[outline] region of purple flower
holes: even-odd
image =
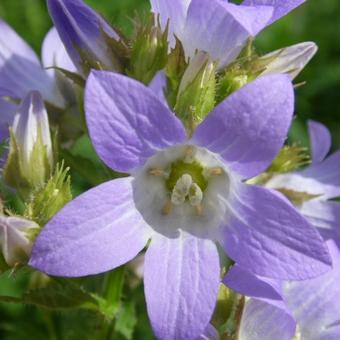
[[[54,71],[44,69],[35,53],[27,43],[19,37],[15,31],[5,22],[0,20],[0,118],[0,141],[5,140],[9,135],[8,127],[12,124],[14,118],[14,114],[17,109],[17,105],[4,98],[9,97],[18,100],[23,100],[30,91],[39,91],[42,95],[44,100],[58,107],[64,107],[66,103],[58,88]],[[63,51],[63,47],[58,37],[52,29],[47,35],[43,44],[42,58],[44,68],[55,66],[67,68],[72,71],[74,68],[70,62],[68,56]]]
[[[197,50],[208,52],[214,60],[219,60],[221,68],[233,61],[239,54],[245,45],[248,39],[257,35],[260,31],[304,2],[304,0],[293,0],[289,1],[283,0],[246,0],[240,6],[227,1],[219,0],[176,0],[172,1],[162,0],[150,0],[153,12],[160,15],[161,26],[164,28],[169,20],[170,28],[170,33],[169,38],[171,47],[175,45],[175,35],[181,40],[187,57],[193,57]]]
[[[233,267],[228,273],[224,281],[226,285],[252,298],[247,301],[242,317],[239,335],[241,340],[251,340],[292,339],[295,334],[297,339],[319,340],[324,339],[338,339],[340,335],[340,303],[338,298],[340,293],[340,254],[339,249],[332,240],[327,242],[332,257],[333,269],[320,277],[304,281],[278,282],[255,276],[237,266]]]
[[[305,201],[298,207],[300,211],[321,233],[325,239],[334,238],[340,242],[340,202],[333,201],[330,199],[340,197],[340,150],[326,158],[331,146],[331,135],[327,128],[323,125],[313,121],[309,121],[309,132],[311,144],[312,156],[312,165],[301,171],[274,176],[265,186],[279,190],[290,190],[308,195],[312,198]]]
[[[97,153],[108,166],[117,171],[131,173],[130,177],[113,180],[88,191],[63,208],[45,227],[37,239],[29,265],[49,274],[70,277],[101,273],[117,267],[132,259],[151,241],[145,255],[144,285],[149,316],[156,336],[166,339],[195,339],[202,334],[212,315],[220,282],[220,266],[216,243],[218,241],[232,259],[249,270],[260,275],[282,279],[304,279],[319,275],[329,269],[330,261],[327,249],[319,235],[293,207],[266,188],[244,184],[242,180],[255,176],[266,169],[282,146],[292,119],[294,104],[293,88],[289,77],[284,75],[266,76],[258,79],[231,95],[212,111],[189,140],[182,124],[168,108],[146,87],[140,83],[121,75],[108,72],[93,71],[86,82],[85,109],[90,136]]]
[[[48,76],[47,72],[43,69],[39,60],[36,54],[26,42],[22,40],[12,28],[3,21],[0,21],[0,88],[8,91],[17,99],[23,99],[29,91],[36,90],[42,93],[45,100],[59,107],[63,107],[64,103],[63,99],[57,89],[54,81]]]
[[[118,41],[120,36],[107,24],[107,22],[81,0],[47,0],[50,15],[70,57],[81,74],[87,74],[91,65],[87,65],[86,61],[97,65],[104,69],[116,70],[119,66],[114,55],[110,50],[109,41],[111,39]]]

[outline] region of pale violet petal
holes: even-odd
[[[45,226],[35,242],[30,261],[31,266],[50,275],[73,277],[84,276],[108,271],[121,265],[133,259],[145,246],[152,233],[134,206],[131,182],[132,178],[121,178],[103,184],[86,192],[68,204]]]
[[[247,300],[244,308],[240,325],[238,340],[271,340],[275,339],[286,340],[292,340],[295,334],[296,326],[295,319],[283,309],[263,301],[252,299]]]
[[[232,190],[232,198],[230,198],[230,215],[222,229],[222,244],[228,256],[232,258],[236,263],[245,269],[258,275],[276,279],[303,280],[321,275],[330,269],[331,261],[327,248],[319,234],[294,207],[281,198],[265,188],[252,185],[238,184]]]
[[[141,83],[127,77],[112,72],[92,71],[87,81],[85,97],[85,107],[87,123],[92,142],[99,156],[112,169],[123,172],[131,172],[144,165],[146,161],[158,151],[183,142],[186,138],[186,132],[181,122],[152,91]]]
[[[270,164],[283,145],[292,120],[294,109],[294,93],[292,83],[287,75],[269,75],[257,79],[232,94],[214,109],[196,129],[193,136],[193,143],[205,147],[221,156],[232,170],[247,178],[255,176],[265,170]]]
[[[220,269],[218,253],[216,246],[212,241],[197,238],[188,234],[182,233],[178,238],[154,237],[146,253],[145,260],[144,284],[148,313],[156,336],[161,339],[197,339],[205,330],[209,322],[215,307],[220,280]]]
[[[332,141],[330,132],[327,127],[320,123],[315,121],[310,120],[308,123],[308,128],[310,140],[312,159],[313,163],[320,163],[325,159],[331,148]]]
[[[258,62],[266,63],[265,70],[260,74],[262,75],[284,73],[289,74],[292,79],[298,76],[299,74],[313,57],[316,53],[318,49],[317,45],[313,42],[304,42],[294,45],[280,49],[265,55],[260,58]]]

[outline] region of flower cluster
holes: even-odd
[[[147,313],[155,336],[160,339],[214,339],[225,336],[244,340],[267,339],[335,339],[340,337],[340,305],[337,300],[340,262],[340,201],[340,152],[330,155],[331,137],[326,127],[314,121],[309,122],[312,163],[306,160],[306,150],[287,144],[287,136],[294,117],[294,79],[318,50],[314,43],[304,42],[263,55],[257,53],[252,43],[258,33],[303,3],[303,0],[246,0],[239,4],[221,0],[150,0],[152,15],[146,22],[137,22],[134,36],[126,36],[80,0],[46,0],[54,26],[48,33],[43,44],[42,65],[32,49],[4,22],[0,22],[0,137],[9,150],[3,154],[3,176],[5,197],[16,197],[22,204],[15,209],[4,206],[0,216],[1,271],[26,265],[51,277],[63,277],[73,290],[85,291],[69,279],[110,272],[115,275],[114,288],[129,285],[119,271],[139,254],[145,259],[137,280],[143,279]],[[86,307],[97,308],[118,322],[124,301],[111,293],[101,296],[89,295]],[[75,179],[81,177],[89,189],[72,200],[69,167]],[[79,151],[84,143],[90,156]]]

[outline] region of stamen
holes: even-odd
[[[162,214],[165,215],[169,215],[171,212],[173,208],[172,202],[169,200],[164,206],[162,210]]]
[[[204,174],[206,177],[215,176],[221,176],[224,172],[223,168],[219,167],[216,167],[212,168],[206,169]]]
[[[176,205],[183,204],[186,198],[186,197],[189,193],[192,183],[192,177],[188,174],[184,174],[183,176],[178,179],[174,188],[172,192],[171,198],[171,202]]]
[[[195,159],[195,150],[193,146],[188,146],[185,151],[184,163],[193,163]]]
[[[191,205],[196,207],[200,205],[203,199],[203,193],[200,187],[195,183],[193,183],[190,188],[189,195],[189,200]]]
[[[195,207],[196,209],[196,215],[200,217],[203,216],[203,206],[200,204]]]
[[[165,175],[165,171],[161,169],[157,168],[153,168],[155,169],[150,169],[149,174],[157,177],[164,177]]]

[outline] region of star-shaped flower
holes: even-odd
[[[328,270],[331,261],[327,249],[318,233],[290,204],[268,189],[245,184],[243,180],[257,175],[266,169],[282,146],[292,119],[294,107],[293,85],[287,75],[266,76],[258,79],[234,93],[214,109],[189,139],[180,120],[146,86],[122,75],[94,70],[89,77],[86,86],[85,105],[88,128],[94,146],[101,159],[114,170],[132,174],[128,177],[113,180],[88,191],[63,208],[45,227],[37,239],[30,262],[31,266],[49,274],[69,277],[90,275],[107,271],[117,267],[132,259],[151,241],[146,252],[144,282],[148,313],[156,336],[163,339],[196,339],[207,327],[214,309],[220,281],[220,266],[216,243],[221,245],[230,258],[256,274],[282,279],[304,279],[319,275]]]

